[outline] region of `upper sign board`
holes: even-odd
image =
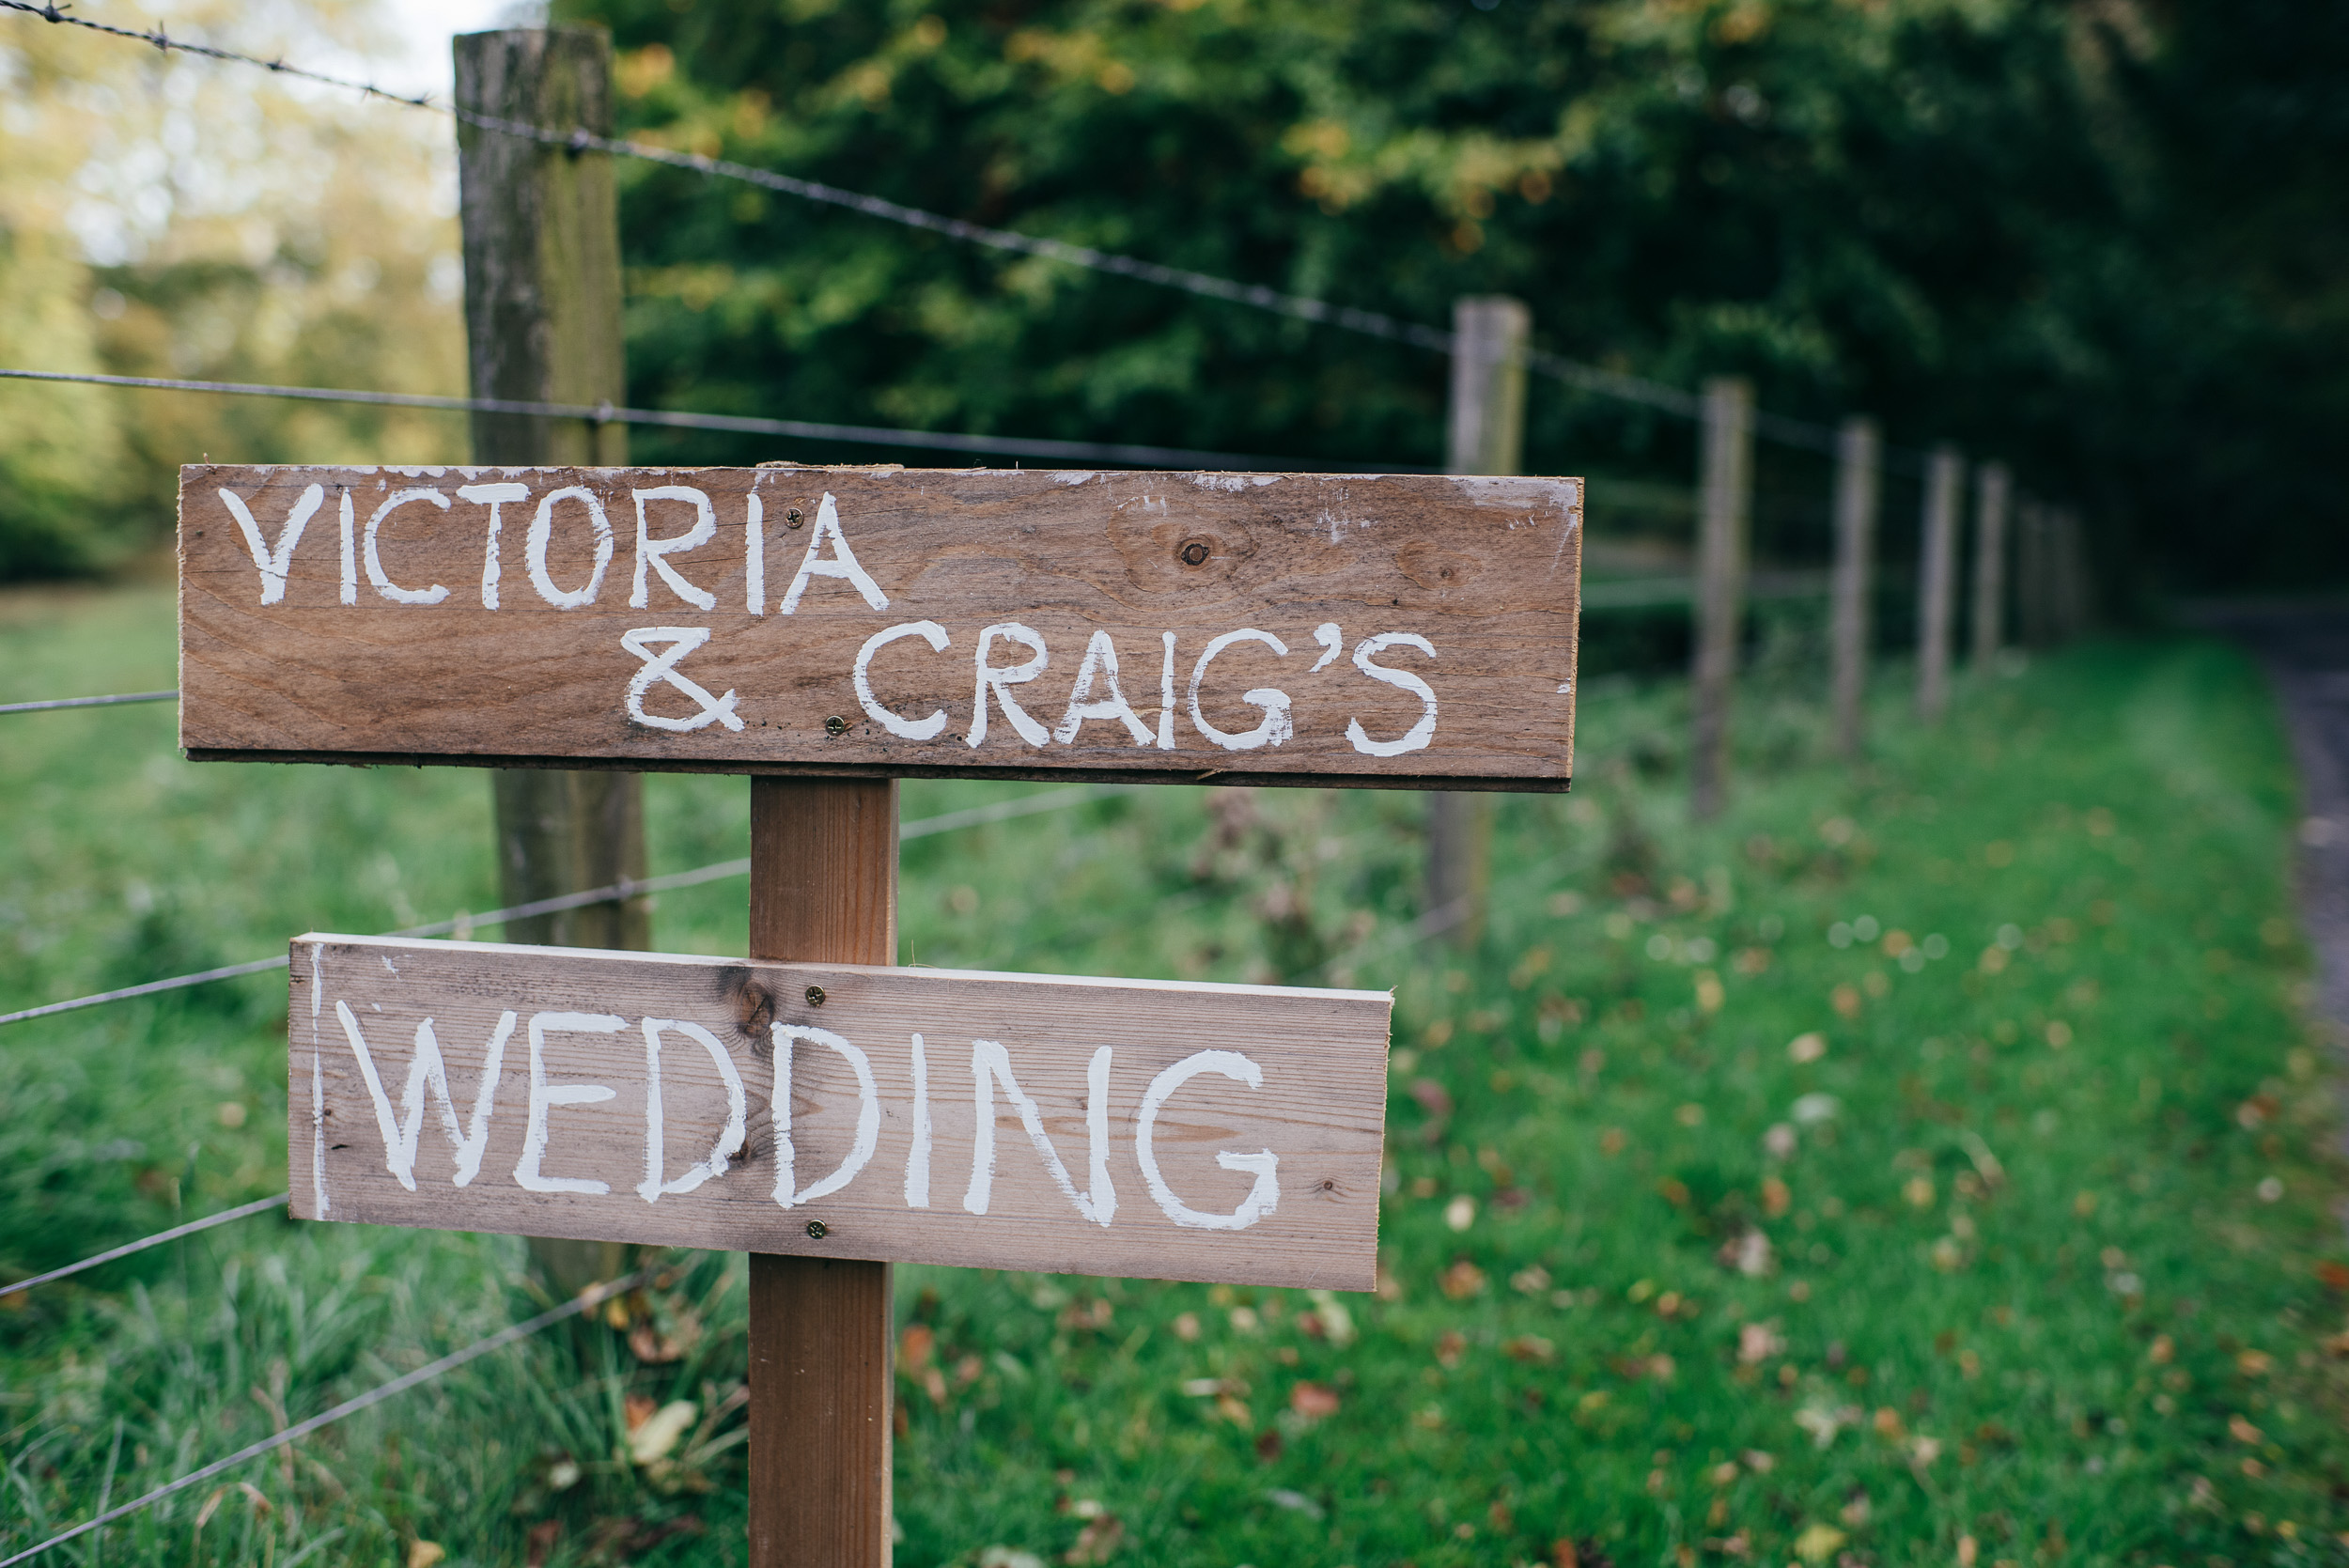
[[[202,467],[181,470],[181,743],[194,758],[444,761],[860,776],[1084,775],[1126,780],[1563,789],[1571,771],[1582,487],[1572,479],[839,468],[661,469]]]
[[[302,1218],[783,1253],[1276,1285],[1369,1289],[1375,1278],[1391,999],[1386,993],[803,964],[315,935],[292,943],[289,1119],[293,1213]]]

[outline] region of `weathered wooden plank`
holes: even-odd
[[[1391,998],[1381,992],[1113,981],[308,935],[292,943],[290,1088],[294,1213],[306,1218],[806,1255],[1361,1290],[1373,1285]]]
[[[181,471],[182,743],[194,757],[439,761],[880,776],[969,773],[1562,789],[1570,777],[1581,485],[1573,479],[839,469],[351,469],[197,466]]]

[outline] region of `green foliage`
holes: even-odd
[[[1766,408],[1818,418],[1871,410],[1911,444],[1944,438],[2015,460],[2028,486],[2090,505],[2108,536],[2120,589],[2151,572],[2204,585],[2349,568],[2326,449],[2342,406],[2341,219],[2326,193],[2345,133],[2338,88],[2349,38],[2324,8],[2178,6],[1809,0],[1064,0],[673,5],[658,0],[563,0],[557,14],[613,26],[628,131],[972,220],[1441,324],[1457,295],[1501,290],[1529,300],[1542,346],[1682,383],[1732,369],[1757,377]],[[941,238],[675,170],[625,171],[632,396],[641,401],[987,432],[1140,441],[1299,458],[1439,463],[1444,366],[1424,352]],[[1536,380],[1528,458],[1534,470],[1688,479],[1688,427]],[[646,454],[733,460],[777,455],[770,443],[678,433],[645,440]],[[1763,474],[1825,498],[1815,461],[1772,453]]]
[[[2258,671],[2208,644],[2092,648],[1963,689],[1946,731],[1917,730],[1888,691],[1870,766],[1828,765],[1808,668],[1749,689],[1734,803],[1718,824],[1685,819],[1679,687],[1590,691],[1574,796],[1500,799],[1490,934],[1473,952],[1386,946],[1418,911],[1416,801],[1386,792],[1143,790],[908,844],[900,918],[909,960],[1063,972],[1336,981],[1399,988],[1379,1294],[1366,1296],[918,1268],[900,1271],[898,1562],[1017,1568],[1021,1562],[1550,1563],[1562,1539],[1619,1563],[1699,1561],[1950,1563],[1971,1535],[1981,1562],[2321,1561],[2343,1514],[2343,1266],[2331,1101],[2285,884],[2295,800]],[[692,1255],[618,1311],[497,1355],[107,1532],[111,1562],[399,1561],[598,1563],[741,1560],[744,1307],[739,1259]],[[471,770],[192,766],[171,757],[168,711],[137,707],[11,718],[0,782],[22,831],[0,840],[0,1006],[269,951],[300,928],[381,929],[494,900],[485,779]],[[0,1548],[14,1548],[534,1311],[513,1240],[260,1219],[0,1303]],[[284,980],[271,975],[0,1032],[0,1267],[14,1277],[283,1185]],[[0,598],[0,698],[162,684],[171,664],[166,593]],[[656,870],[741,855],[748,799],[739,780],[655,776],[646,792]],[[671,951],[741,952],[740,883],[664,894],[655,939]],[[1034,787],[909,783],[908,820]],[[693,1406],[664,1454],[638,1456],[630,1438],[677,1404]]]

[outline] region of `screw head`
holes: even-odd
[[[828,1234],[828,1228],[822,1220],[810,1220],[805,1227],[806,1234],[812,1239],[822,1240]]]
[[[821,1006],[826,1001],[826,993],[820,986],[809,986],[804,992],[806,1001],[813,1006]]]
[[[828,736],[837,737],[846,734],[849,727],[848,722],[842,716],[835,715],[827,718],[824,723],[824,728]]]
[[[797,529],[802,526],[802,513],[800,507],[791,507],[786,512],[785,520],[787,528]]]
[[[1180,549],[1179,557],[1184,564],[1192,567],[1202,566],[1209,559],[1210,548],[1206,541],[1195,538],[1186,542]]]

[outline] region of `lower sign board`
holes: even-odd
[[[1287,1286],[1369,1289],[1374,1285],[1391,1001],[1388,993],[792,963],[311,934],[291,944],[290,1060],[293,1211],[299,1218],[780,1253]]]

